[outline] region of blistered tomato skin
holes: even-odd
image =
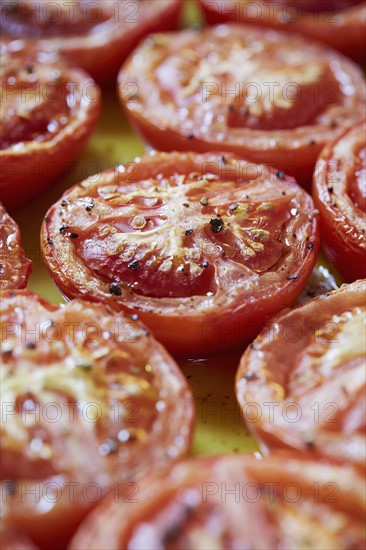
[[[10,217],[0,202],[0,290],[13,289],[21,289],[26,287],[28,279],[32,270],[32,261],[26,258],[21,245],[21,239],[19,227],[14,220]]]
[[[361,278],[366,278],[366,123],[364,119],[346,130],[339,136],[325,147],[318,160],[314,174],[313,187],[313,195],[316,206],[319,210],[322,239],[322,246],[329,259],[336,267],[344,279],[348,282]]]
[[[264,451],[271,453],[284,448],[315,458],[323,457],[341,464],[351,464],[365,472],[365,379],[366,335],[365,331],[366,315],[366,280],[361,280],[319,297],[274,319],[245,352],[241,360],[236,381],[237,398],[248,427],[261,443]]]
[[[150,33],[176,29],[182,4],[181,0],[92,0],[81,0],[70,2],[58,0],[48,4],[34,0],[9,1],[5,0],[0,7],[0,30],[3,37],[25,40],[29,43],[37,43],[41,48],[50,43],[66,58],[89,73],[102,86],[112,84],[123,61],[145,35]]]
[[[365,25],[366,21],[366,3],[362,0],[313,0],[301,0],[291,1],[283,0],[272,2],[245,0],[200,0],[203,12],[207,20],[211,24],[224,23],[230,21],[241,22],[274,29],[299,33],[310,39],[318,40],[359,62],[363,62],[366,45]]]
[[[306,283],[315,264],[319,242],[316,213],[311,197],[283,172],[247,162],[228,153],[199,155],[194,153],[153,153],[126,165],[101,173],[97,179],[86,180],[67,191],[47,213],[42,226],[41,235],[43,255],[51,275],[64,295],[70,298],[81,296],[106,303],[116,310],[124,309],[138,313],[157,338],[176,354],[191,356],[212,353],[248,342],[258,333],[267,316],[294,302]]]
[[[319,461],[295,459],[290,452],[263,460],[257,460],[247,455],[224,455],[194,459],[181,462],[159,476],[150,476],[141,483],[139,503],[129,505],[113,502],[111,498],[103,502],[82,525],[70,545],[70,550],[103,549],[113,550],[151,548],[163,548],[167,550],[212,548],[231,550],[250,548],[278,550],[287,547],[296,550],[326,548],[348,549],[353,548],[360,550],[365,546],[364,522],[365,502],[363,487],[363,478],[347,465],[342,467]]]
[[[200,31],[187,30],[182,32],[153,35],[140,44],[123,66],[119,75],[119,93],[122,104],[132,123],[148,143],[158,150],[193,150],[199,152],[228,150],[256,163],[266,163],[294,176],[298,182],[309,188],[316,159],[325,143],[346,126],[358,120],[363,113],[366,94],[363,74],[356,65],[336,52],[318,44],[311,44],[300,36],[233,24],[204,29]]]
[[[80,153],[97,124],[101,102],[100,91],[91,77],[79,69],[72,68],[62,60],[56,50],[49,46],[44,50],[31,46],[23,41],[2,42],[0,46],[2,61],[2,69],[0,79],[2,98],[0,126],[0,199],[8,209],[14,209],[28,203],[65,171]]]
[[[65,548],[67,541],[82,520],[104,495],[110,491],[118,498],[118,483],[132,502],[137,496],[139,478],[151,469],[158,469],[179,458],[190,449],[194,418],[193,398],[184,377],[173,360],[142,324],[122,314],[111,314],[104,305],[75,300],[60,309],[28,291],[4,291],[0,296],[2,341],[1,392],[3,405],[1,446],[2,464],[1,472],[2,516],[5,523],[19,529],[43,550]]]

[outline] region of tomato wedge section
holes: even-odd
[[[111,550],[157,548],[172,549],[205,549],[209,548],[235,550],[240,548],[277,549],[355,548],[361,549],[365,543],[363,524],[363,515],[365,511],[365,497],[362,488],[364,479],[348,466],[341,467],[315,461],[294,459],[290,453],[259,461],[244,455],[224,455],[181,462],[163,476],[145,479],[140,485],[139,502],[127,504],[110,499],[103,502],[83,524],[70,545],[70,550],[94,549],[107,548]]]
[[[99,89],[91,77],[79,69],[69,67],[60,57],[55,49],[49,46],[41,49],[37,46],[32,46],[21,40],[15,40],[9,42],[1,41],[0,46],[2,61],[2,71],[0,77],[2,92],[2,109],[0,121],[0,199],[8,209],[13,209],[29,202],[56,178],[60,176],[80,153],[97,123],[101,102]]]
[[[115,309],[125,309],[136,312],[170,350],[187,356],[211,353],[247,342],[258,333],[267,316],[287,305],[292,304],[305,285],[315,264],[318,246],[317,222],[311,197],[282,172],[248,162],[230,154],[158,153],[154,152],[126,165],[104,172],[69,189],[48,212],[42,225],[41,236],[44,259],[51,274],[63,294],[69,298],[80,296],[105,302]]]
[[[233,24],[211,28],[153,35],[145,40],[127,60],[119,75],[119,93],[122,104],[132,123],[148,143],[158,150],[193,150],[199,152],[229,150],[254,162],[265,163],[283,170],[305,186],[310,187],[315,162],[324,144],[345,127],[363,117],[366,92],[363,74],[356,65],[336,52],[318,44],[310,44],[301,36]]]
[[[5,290],[11,288],[22,288],[26,287],[28,279],[32,270],[32,261],[26,258],[21,245],[21,239],[19,227],[6,211],[0,202],[0,290]]]
[[[314,175],[313,188],[314,201],[320,213],[320,224],[322,236],[322,246],[329,259],[336,267],[347,282],[351,282],[359,278],[366,278],[366,123],[364,119],[348,129],[326,146],[319,158]]]
[[[366,45],[365,25],[366,21],[366,6],[364,0],[281,0],[274,2],[261,0],[253,2],[253,0],[200,0],[204,15],[210,24],[216,24],[231,21],[240,22],[287,31],[299,33],[310,39],[318,40],[336,49],[359,62],[363,62]]]
[[[248,427],[258,438],[266,452],[271,452],[279,448],[290,448],[310,457],[324,457],[343,463],[352,463],[364,471],[366,442],[365,435],[365,368],[366,346],[365,324],[366,318],[366,281],[359,281],[349,285],[343,285],[340,289],[317,298],[273,320],[270,326],[263,331],[243,355],[237,375],[236,388],[238,400]]]
[[[2,365],[1,369],[2,415],[1,470],[3,518],[6,523],[23,531],[36,545],[45,550],[64,548],[70,536],[84,517],[106,493],[115,491],[118,481],[132,496],[137,489],[137,481],[144,473],[160,468],[184,455],[190,447],[194,417],[193,398],[185,378],[173,360],[142,324],[122,314],[112,314],[102,305],[76,300],[59,309],[29,291],[6,291],[1,294]]]
[[[116,76],[122,62],[144,36],[152,32],[176,29],[182,4],[181,0],[99,0],[86,0],[68,1],[58,0],[48,3],[32,0],[10,1],[4,0],[0,7],[0,29],[3,37],[25,40],[29,43],[38,44],[42,47],[50,43],[70,61],[84,69],[96,79],[101,85],[110,84]]]

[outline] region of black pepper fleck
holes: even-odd
[[[204,261],[202,264],[202,265],[204,268],[208,268],[209,264],[208,261]]]
[[[53,243],[52,239],[48,238],[47,239],[47,244],[51,246],[53,245]]]
[[[44,218],[44,221],[47,223],[51,221],[51,217],[48,216]]]
[[[333,193],[333,186],[329,187],[328,186],[328,191],[331,193]]]
[[[294,280],[298,278],[298,275],[291,275],[287,277],[287,280]]]
[[[310,450],[310,449],[314,449],[315,445],[315,442],[313,437],[312,436],[308,436],[304,438],[304,444],[306,448]]]
[[[183,203],[183,206],[187,208],[189,207],[189,203],[185,203],[187,202]]]
[[[60,234],[62,234],[66,232],[69,228],[69,226],[61,226],[59,230]]]
[[[86,207],[86,211],[89,212],[93,209],[95,204],[93,199],[92,198],[90,202]]]
[[[25,347],[27,349],[32,350],[36,349],[36,344],[33,342],[26,342]]]
[[[192,234],[193,233],[193,229],[189,229],[185,231],[185,235],[188,236]]]
[[[138,261],[133,261],[128,264],[128,268],[133,271],[135,271],[139,269],[140,267],[140,265]]]
[[[232,204],[229,206],[229,210],[231,211],[235,211],[238,207],[238,204]]]
[[[220,159],[223,164],[226,164],[226,160],[225,156],[221,155]]]
[[[66,206],[70,203],[69,202],[67,199],[65,199],[61,202],[61,206],[65,207]]]
[[[117,296],[121,296],[122,295],[122,291],[119,285],[119,283],[115,282],[114,282],[110,285],[109,290],[109,292],[113,295]]]
[[[280,170],[276,172],[276,177],[279,179],[284,179],[284,172],[281,170]]]
[[[210,223],[211,229],[214,233],[218,233],[223,229],[224,223],[222,219],[217,219],[213,218],[215,219],[211,219],[209,223]]]
[[[189,133],[187,136],[187,139],[192,140],[190,139],[194,139],[194,137],[195,137],[193,133]]]
[[[68,236],[73,239],[75,239],[79,237],[79,235],[77,233],[69,232]]]
[[[313,243],[308,243],[307,246],[308,249],[313,249],[314,246]]]

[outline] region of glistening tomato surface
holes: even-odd
[[[318,160],[314,174],[313,193],[315,203],[320,213],[320,224],[322,236],[322,245],[329,259],[337,268],[346,281],[351,282],[359,278],[366,278],[366,122],[363,120],[345,131],[336,139],[326,146]]]
[[[118,481],[125,490],[131,501],[138,489],[137,483],[142,474],[161,467],[185,454],[190,446],[194,416],[193,399],[184,377],[173,360],[141,324],[121,314],[110,314],[104,306],[76,300],[61,308],[55,307],[31,292],[23,291],[4,291],[1,295],[2,362],[1,371],[2,416],[1,435],[1,466],[2,516],[5,523],[21,529],[30,539],[44,550],[63,548],[79,523],[104,494],[110,491],[115,494]]]
[[[365,512],[365,498],[363,490],[363,479],[349,467],[341,467],[308,460],[295,460],[290,453],[259,461],[244,455],[225,455],[182,462],[161,477],[145,479],[140,485],[139,503],[129,505],[114,502],[110,498],[102,503],[83,524],[71,543],[70,550],[103,549],[111,550],[161,548],[168,550],[205,550],[209,548],[232,550],[248,548],[267,549],[316,549],[321,548],[362,549],[366,543],[362,517]]]
[[[300,33],[311,39],[315,39],[325,43],[358,61],[363,61],[366,44],[365,24],[366,20],[366,9],[364,0],[280,0],[275,2],[259,0],[200,0],[208,23],[215,24],[230,21],[249,23],[259,26]]]
[[[81,70],[69,67],[49,45],[46,49],[41,49],[37,46],[33,47],[23,41],[16,40],[8,42],[1,42],[2,69],[0,78],[1,92],[0,147],[0,198],[6,207],[12,209],[27,203],[43,189],[64,172],[81,151],[97,122],[100,108],[100,91],[92,79]]]
[[[9,216],[0,202],[0,290],[12,288],[24,288],[27,284],[28,278],[32,269],[32,261],[26,258],[21,245],[21,239],[19,227],[13,219]]]
[[[305,285],[315,263],[318,246],[317,222],[311,197],[290,178],[272,169],[249,163],[230,154],[158,153],[154,152],[128,164],[92,177],[67,191],[47,213],[41,231],[42,246],[45,262],[58,287],[69,298],[80,296],[105,302],[115,309],[126,309],[137,312],[159,340],[175,353],[191,356],[216,352],[249,341],[258,333],[267,316],[287,305],[292,304]]]
[[[57,0],[49,3],[32,0],[13,1],[3,0],[0,9],[0,28],[2,36],[36,42],[42,46],[51,42],[65,57],[88,72],[102,84],[111,83],[125,58],[146,34],[174,29],[177,25],[182,0],[81,0],[73,1]]]
[[[343,463],[351,463],[364,470],[366,442],[365,435],[365,416],[366,298],[366,280],[343,286],[338,290],[319,297],[273,320],[268,328],[263,331],[243,355],[237,375],[236,389],[238,400],[248,427],[262,443],[265,450],[270,451],[283,447],[292,449],[311,457],[322,456]]]
[[[336,52],[317,44],[311,44],[300,36],[241,25],[223,25],[199,31],[187,30],[182,32],[153,35],[145,40],[126,61],[119,75],[119,94],[127,115],[146,141],[159,150],[193,150],[199,152],[229,150],[252,161],[271,165],[295,176],[300,183],[310,187],[315,162],[324,144],[345,126],[358,120],[364,114],[365,84],[361,70],[353,63]]]

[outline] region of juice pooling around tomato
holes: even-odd
[[[311,197],[282,172],[249,163],[230,154],[152,153],[127,165],[101,173],[98,178],[89,179],[70,189],[47,213],[42,229],[42,243],[44,258],[52,276],[63,293],[70,298],[81,296],[107,303],[115,309],[124,309],[138,313],[158,338],[176,353],[188,356],[211,353],[248,342],[258,332],[268,315],[293,302],[304,287],[315,263],[318,244],[317,222]]]

